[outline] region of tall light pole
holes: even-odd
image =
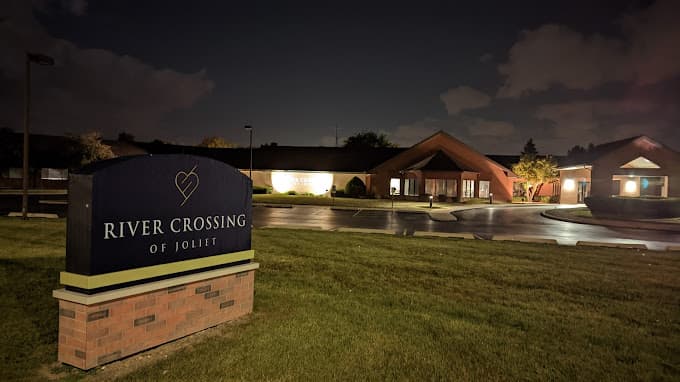
[[[30,115],[31,91],[31,62],[46,66],[50,66],[54,65],[54,58],[45,55],[26,52],[25,61],[25,76],[24,122],[23,157],[22,191],[22,218],[27,220],[28,210],[28,191],[29,181],[28,177],[29,169],[29,137]]]
[[[253,157],[252,142],[253,130],[252,126],[248,125],[244,126],[245,130],[249,131],[249,145],[250,157],[249,178],[252,180]]]

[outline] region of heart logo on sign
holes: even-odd
[[[175,184],[183,198],[183,200],[180,206],[184,205],[195,191],[199,184],[199,179],[198,175],[195,171],[197,165],[196,165],[188,172],[181,171],[176,174],[175,179]]]

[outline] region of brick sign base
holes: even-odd
[[[59,326],[58,361],[86,370],[116,360],[245,315],[252,312],[255,270],[260,266],[256,263],[241,265],[178,277],[92,295],[88,295],[60,289],[53,292],[53,296],[59,300]]]

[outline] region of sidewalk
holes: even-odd
[[[558,220],[575,223],[624,228],[643,229],[680,232],[680,221],[675,222],[671,219],[657,219],[635,220],[603,219],[591,217],[586,217],[576,216],[572,213],[578,208],[557,208],[553,209],[549,209],[541,213],[542,216],[553,219]]]

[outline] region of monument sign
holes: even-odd
[[[234,168],[210,158],[182,155],[120,157],[96,163],[69,177],[66,271],[61,273],[61,283],[67,288],[53,292],[60,301],[60,327],[59,360],[87,369],[248,313],[252,310],[253,277],[258,264],[251,262],[255,253],[251,250],[252,204],[252,181]],[[100,337],[93,336],[92,331],[101,332],[107,318],[111,323]],[[137,329],[143,325],[147,336]]]

